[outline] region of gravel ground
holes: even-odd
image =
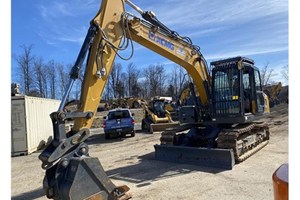
[[[160,134],[148,134],[141,131],[139,126],[136,127],[137,131],[135,138],[118,138],[110,140],[105,140],[102,129],[92,129],[92,135],[88,140],[91,156],[99,158],[107,174],[116,185],[128,185],[133,194],[133,198],[138,200],[143,199],[151,200],[164,199],[183,199],[192,200],[196,199],[249,200],[273,200],[272,173],[282,164],[288,162],[288,107],[285,103],[277,106],[269,116],[264,119],[270,123],[270,143],[261,150],[242,163],[235,165],[233,169],[227,171],[215,168],[211,168],[185,164],[178,164],[154,160],[154,145],[159,143]],[[42,184],[44,173],[41,167],[41,163],[38,159],[39,151],[30,155],[11,158],[11,193],[12,199],[48,199],[43,195]]]

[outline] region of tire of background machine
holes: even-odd
[[[149,132],[150,132],[151,126],[152,122],[153,124],[152,120],[145,118],[147,119],[143,119],[142,122],[142,129],[147,130]]]
[[[133,106],[133,108],[139,108],[140,106],[138,102],[136,101],[134,101]]]
[[[151,123],[148,123],[147,127],[148,125],[147,130],[149,133],[151,129]]]
[[[142,121],[142,125],[141,125],[143,130],[147,129],[146,128],[145,125],[146,125],[144,120],[146,119],[143,119]]]
[[[153,124],[152,120],[148,119],[145,120],[147,120],[146,125],[148,127],[145,129],[149,132],[150,132],[151,126],[152,122]]]
[[[131,137],[135,137],[135,131],[132,131],[131,136]]]
[[[121,133],[121,137],[123,138],[126,137],[126,133]]]
[[[105,133],[105,139],[110,139],[110,137],[109,133]]]

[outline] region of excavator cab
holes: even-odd
[[[264,113],[265,109],[265,104],[264,95],[262,89],[259,71],[254,65],[254,61],[248,58],[242,57],[236,57],[228,59],[216,61],[211,63],[213,68],[212,73],[212,103],[211,105],[213,121],[226,124],[227,123],[231,124],[236,123],[242,123],[253,120],[255,116]]]

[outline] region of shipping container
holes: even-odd
[[[11,156],[23,155],[27,155],[39,150],[46,145],[52,140],[53,134],[53,129],[52,122],[50,116],[51,113],[57,111],[59,107],[61,101],[59,100],[50,99],[27,96],[12,96],[11,99]]]

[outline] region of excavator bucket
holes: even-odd
[[[118,187],[114,185],[106,174],[99,160],[96,158],[86,156],[82,157],[73,158],[68,162],[63,160],[56,165],[46,171],[46,175],[44,179],[44,189],[46,194],[48,198],[59,199],[69,199],[104,200],[123,200],[130,199],[133,195],[127,191],[129,191],[129,187],[125,185]]]
[[[210,167],[214,167],[223,169],[227,170],[231,170],[235,164],[235,160],[234,155],[232,149],[226,149],[206,148],[181,146],[169,145],[155,145],[155,159],[158,160],[178,163],[191,164],[201,166]]]
[[[150,133],[153,134],[155,132],[160,132],[166,130],[166,129],[176,127],[180,125],[179,122],[171,122],[169,123],[161,123],[151,124],[150,127]]]

